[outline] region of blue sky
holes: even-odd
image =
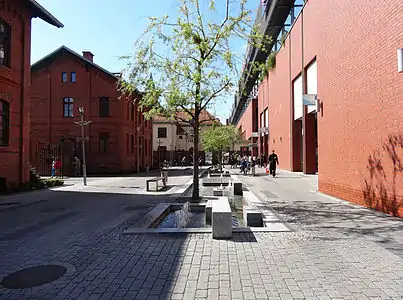
[[[147,17],[152,16],[162,16],[166,14],[175,17],[178,13],[177,9],[179,1],[175,0],[83,0],[36,0],[64,24],[64,28],[59,29],[50,25],[39,19],[34,19],[32,25],[32,50],[31,59],[33,63],[63,45],[81,54],[82,50],[90,50],[94,55],[94,62],[112,72],[120,72],[124,67],[124,61],[120,61],[118,57],[134,53],[133,43],[143,32],[149,21]],[[212,112],[223,121],[230,113],[234,96],[227,98],[226,103],[220,103],[216,105]],[[248,0],[247,7],[253,11],[252,17],[261,0]],[[245,43],[239,42],[234,51],[245,54]],[[216,0],[217,8],[225,5],[225,0]]]

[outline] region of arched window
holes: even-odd
[[[10,125],[9,127],[10,117],[10,107],[9,103],[3,100],[0,100],[0,146],[8,146],[9,144],[9,133]]]
[[[11,39],[10,34],[11,32],[10,27],[4,20],[0,19],[0,65],[10,67],[10,43]]]

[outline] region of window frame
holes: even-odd
[[[167,128],[165,127],[157,127],[157,137],[158,139],[167,138]],[[163,129],[165,133],[164,135],[166,136],[161,136],[160,133],[160,129]]]
[[[110,137],[109,132],[99,132],[98,136],[99,144],[98,142],[98,147],[99,153],[103,153],[104,154],[108,153],[108,144]]]
[[[104,97],[100,97],[98,103],[99,107],[99,111],[98,113],[99,117],[110,117],[110,101],[109,97],[103,96]]]
[[[77,76],[76,72],[71,72],[70,76],[70,80],[72,83],[76,83],[77,81]],[[74,76],[74,81],[73,78],[73,74]]]
[[[10,142],[10,104],[7,100],[0,99],[0,147],[8,147]],[[6,107],[7,109],[4,108]]]
[[[11,64],[11,28],[10,24],[5,21],[4,19],[0,18],[0,25],[4,26],[4,35],[1,39],[1,33],[0,36],[0,43],[4,48],[4,57],[3,62],[0,62],[0,66],[10,68]]]
[[[133,121],[134,121],[135,109],[135,107],[133,103],[131,103],[130,112],[130,120]]]
[[[66,118],[73,118],[74,116],[74,98],[72,97],[63,97],[63,117]],[[66,115],[66,111],[70,112],[71,113]],[[66,105],[67,107],[67,111],[66,109]]]

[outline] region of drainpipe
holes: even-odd
[[[22,41],[23,53],[21,61],[22,65],[21,80],[21,85],[20,112],[20,132],[19,155],[19,167],[18,176],[20,187],[23,183],[23,170],[24,166],[23,161],[23,140],[24,134],[23,136],[24,130],[24,112],[25,94],[26,84],[25,80],[26,74],[26,67],[25,69],[26,59],[25,57],[26,53],[26,28],[27,28],[26,24],[27,20],[24,20],[23,24]]]
[[[50,145],[51,141],[51,137],[52,125],[51,119],[52,113],[52,100],[51,102],[52,96],[52,72],[49,68],[49,98],[48,96],[49,101],[48,108],[49,106],[48,123],[48,142]]]
[[[289,49],[289,83],[291,110],[290,109],[291,120],[290,141],[291,149],[290,153],[291,169],[293,171],[295,171],[294,164],[295,164],[294,159],[294,130],[295,132],[294,123],[294,101],[293,94],[292,71],[292,31],[290,30],[288,35]]]
[[[306,124],[307,106],[304,105],[302,100],[302,129],[303,133],[302,138],[302,151],[303,173],[306,174],[307,166],[307,154],[306,133]],[[305,72],[304,59],[304,6],[301,11],[301,69],[302,91],[303,96],[306,92]]]

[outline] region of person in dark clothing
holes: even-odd
[[[272,154],[269,155],[268,159],[269,165],[269,169],[270,173],[274,178],[276,175],[276,166],[279,165],[278,157],[276,153],[275,155],[275,150],[272,150]]]

